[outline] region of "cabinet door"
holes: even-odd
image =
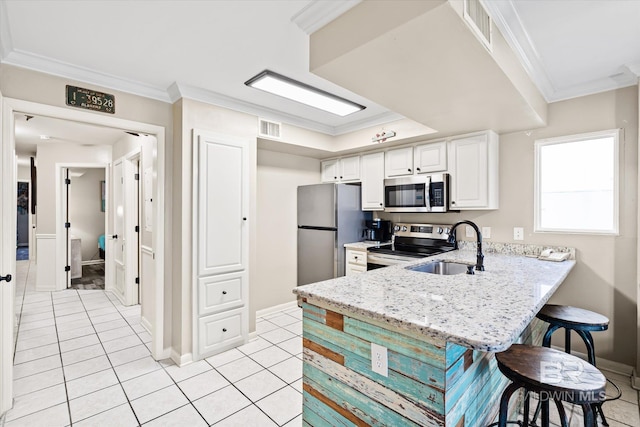
[[[416,146],[415,149],[415,154],[414,156],[416,173],[424,173],[445,171],[447,168],[447,162],[446,141],[442,141]]]
[[[450,171],[452,175],[450,205],[451,209],[480,208],[488,208],[488,140],[487,135],[479,135],[450,141],[450,152],[451,166]]]
[[[201,276],[246,270],[248,257],[248,234],[247,215],[249,191],[248,162],[248,150],[245,144],[231,140],[225,140],[199,135],[198,140],[198,169],[195,181],[198,205],[197,233],[198,245],[198,275]]]
[[[360,180],[360,156],[353,156],[339,159],[339,177],[340,181],[355,181]]]
[[[321,161],[321,178],[322,182],[337,182],[339,178],[338,177],[338,159],[332,160]]]
[[[361,175],[361,182],[362,210],[371,211],[384,209],[384,173],[385,153],[381,152],[377,153],[369,154],[361,156],[361,164],[362,168]]]
[[[390,150],[386,152],[385,167],[385,171],[386,177],[393,177],[413,174],[413,147],[405,147],[405,148]]]

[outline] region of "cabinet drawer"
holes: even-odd
[[[349,250],[347,250],[346,257],[348,263],[353,264],[364,266],[366,267],[367,263],[367,255],[365,251]]]
[[[243,343],[245,338],[243,332],[243,324],[247,322],[246,315],[243,308],[214,315],[205,316],[198,319],[199,354],[204,357],[212,354],[217,350],[221,350],[235,346]]]
[[[367,271],[367,269],[366,265],[364,265],[348,264],[347,270],[349,275],[362,273]]]
[[[198,279],[199,295],[198,302],[199,307],[198,317],[239,307],[244,304],[244,285],[246,281],[246,272],[233,273],[204,277]]]

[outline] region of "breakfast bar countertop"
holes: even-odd
[[[515,341],[564,280],[575,265],[574,260],[560,262],[544,261],[529,256],[485,253],[484,264],[486,271],[477,271],[473,274],[442,275],[411,271],[405,267],[425,264],[434,260],[456,261],[471,264],[475,262],[475,251],[457,250],[407,263],[298,287],[294,291],[298,296],[341,311],[386,324],[391,328],[420,334],[426,337],[441,339],[476,350],[492,352],[504,351]]]

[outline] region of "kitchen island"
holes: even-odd
[[[303,286],[294,290],[303,305],[304,385],[303,421],[310,426],[344,425],[431,426],[484,426],[496,420],[499,398],[507,382],[496,367],[494,353],[505,350],[514,342],[540,344],[546,326],[534,317],[567,276],[575,264],[573,260],[556,263],[523,256],[491,253],[485,255],[486,270],[473,275],[461,274],[445,276],[412,271],[405,268],[439,259],[471,263],[475,258],[475,252],[461,250],[405,264]],[[518,400],[512,399],[514,409]]]

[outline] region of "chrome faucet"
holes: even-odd
[[[457,243],[455,230],[459,225],[463,224],[470,225],[475,231],[477,239],[477,258],[476,263],[475,270],[480,271],[484,271],[485,269],[483,264],[484,256],[482,252],[482,236],[480,231],[477,225],[472,222],[467,220],[463,220],[456,223],[452,226],[449,233],[448,242],[455,244],[457,250]]]

